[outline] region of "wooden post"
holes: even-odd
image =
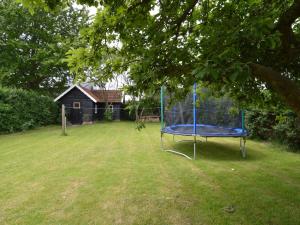
[[[65,135],[67,135],[67,122],[66,113],[65,116]]]
[[[66,105],[62,104],[62,111],[61,109],[62,113],[61,117],[62,116],[61,118],[62,120],[62,134],[65,135],[66,135],[66,121],[65,110],[65,106]]]

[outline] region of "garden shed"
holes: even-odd
[[[120,120],[120,110],[122,106],[122,91],[118,90],[112,90],[96,89],[92,86],[87,86],[76,84],[70,87],[65,91],[58,96],[54,101],[59,103],[60,105],[64,104],[66,109],[68,121],[72,124],[92,123],[98,120],[103,120],[104,118],[105,111],[111,113],[112,120]]]

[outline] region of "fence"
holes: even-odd
[[[120,107],[108,107],[104,108],[98,107],[89,108],[85,107],[65,107],[63,104],[61,108],[61,113],[62,125],[63,133],[66,134],[66,130],[67,126],[86,124],[91,124],[103,121],[131,121],[154,122],[160,122],[160,107],[154,108],[142,108],[136,109],[131,111],[124,106]]]

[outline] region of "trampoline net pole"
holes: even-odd
[[[193,117],[194,133],[194,161],[196,158],[196,136],[197,132],[196,128],[197,130],[196,123],[197,120],[196,115],[196,91],[197,87],[196,83],[194,83],[193,92]]]
[[[161,97],[160,95],[161,99],[160,97],[161,105],[161,129],[165,128],[164,127],[164,86],[162,86],[161,89]]]
[[[196,83],[194,83],[193,94],[193,120],[194,130],[194,134],[195,136],[197,132],[196,129],[196,87],[197,89]]]

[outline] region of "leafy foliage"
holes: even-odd
[[[286,145],[297,150],[298,149],[299,151],[300,147],[300,119],[294,114],[290,112],[283,115],[277,116],[276,121],[277,122],[274,127],[275,136],[274,139],[277,140]]]
[[[93,24],[81,34],[86,47],[74,49],[69,52],[68,62],[74,72],[84,75],[86,70],[91,68],[105,80],[110,78],[116,73],[128,71],[137,88],[141,90],[148,89],[157,89],[162,83],[173,90],[180,85],[188,87],[195,81],[201,81],[208,85],[213,86],[217,91],[229,93],[240,101],[249,102],[263,102],[261,92],[265,89],[271,90],[272,98],[276,103],[281,99],[288,106],[292,108],[300,115],[299,61],[300,31],[299,26],[300,4],[298,0],[276,1],[250,0],[243,1],[225,0],[209,0],[161,1],[149,0],[133,1],[129,0],[119,1],[99,1],[81,0],[77,2],[91,5],[100,6]],[[57,1],[58,7],[62,1]],[[289,91],[285,90],[288,85]]]
[[[62,91],[69,80],[73,78],[67,66],[67,63],[63,61],[66,53],[71,47],[79,47],[77,40],[79,35],[79,30],[88,24],[88,11],[84,8],[80,10],[73,7],[67,9],[60,12],[46,12],[40,9],[36,10],[33,14],[19,4],[9,0],[4,0],[0,2],[0,69],[0,83],[4,86],[28,89],[37,91],[46,94],[55,94]]]
[[[107,107],[104,112],[104,119],[108,121],[112,121],[113,119],[113,112],[111,108]]]
[[[54,103],[52,98],[46,97],[30,91],[26,91],[18,89],[14,89],[0,88],[0,133],[14,132],[19,131],[27,130],[38,126],[42,126],[52,124],[58,122],[59,116],[59,111],[58,106]]]
[[[141,118],[144,116],[150,116],[155,115],[159,116],[160,112],[159,108],[160,104],[159,92],[146,92],[142,93],[137,91],[133,86],[127,85],[129,86],[124,87],[125,92],[134,98],[129,101],[128,101],[125,107],[125,110],[129,112],[130,117],[136,121],[136,129],[140,131],[144,128],[145,128],[145,124],[143,120]]]
[[[274,140],[287,146],[295,150],[300,149],[300,121],[298,117],[291,111],[277,112],[259,109],[253,109],[247,111],[246,116],[247,124],[247,128],[252,138],[257,138],[265,140]]]
[[[253,125],[253,134],[264,138],[275,137],[296,143],[299,126],[295,117],[285,116],[286,108],[291,108],[300,117],[300,72],[299,68],[300,50],[300,0],[275,1],[251,0],[240,1],[228,0],[188,0],[182,1],[178,0],[170,1],[166,0],[116,1],[101,1],[79,0],[80,3],[91,4],[99,7],[93,23],[80,34],[83,47],[74,49],[68,52],[68,64],[78,76],[86,77],[86,71],[92,70],[105,81],[112,78],[116,73],[129,72],[131,80],[137,93],[151,90],[156,91],[163,83],[171,92],[186,92],[191,85],[196,81],[210,87],[213,92],[221,94],[226,93],[233,97],[245,106],[260,108],[280,107],[280,112],[271,115],[266,111],[253,112],[249,119]],[[180,93],[174,94],[179,97]]]

